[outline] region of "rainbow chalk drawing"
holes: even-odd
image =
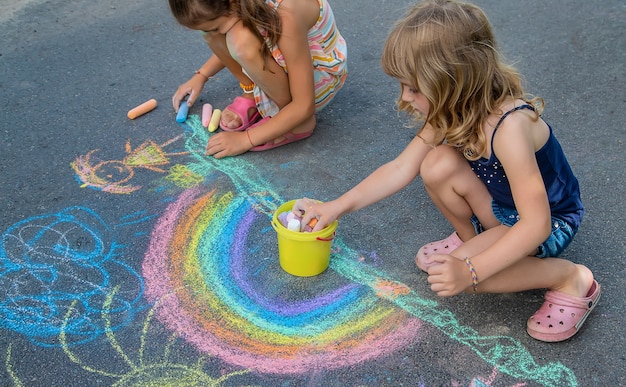
[[[60,346],[56,339],[63,328],[66,343],[82,344],[97,338],[107,329],[117,329],[132,321],[143,294],[143,279],[130,267],[115,257],[121,252],[111,229],[95,212],[83,207],[72,207],[60,212],[30,218],[15,224],[2,234],[0,245],[0,326],[24,335],[33,343],[42,346]],[[109,308],[109,327],[105,328],[103,322],[99,319],[102,302],[114,286],[122,286],[111,300]],[[66,314],[71,309],[74,313]]]
[[[141,188],[141,186],[129,184],[130,180],[134,177],[135,169],[142,168],[161,173],[167,172],[161,166],[169,164],[169,157],[176,155],[186,155],[187,152],[166,153],[162,148],[182,138],[182,134],[159,145],[151,140],[147,140],[136,149],[132,149],[129,141],[125,148],[127,155],[123,160],[94,160],[93,155],[97,150],[90,151],[84,156],[80,156],[70,164],[76,174],[77,180],[81,183],[81,187],[86,187],[110,193],[123,194],[128,194]]]
[[[146,298],[159,304],[155,310],[156,315],[165,325],[204,352],[216,356],[233,365],[273,374],[294,374],[350,366],[394,352],[406,345],[419,342],[421,327],[426,323],[450,338],[469,348],[498,372],[523,380],[530,380],[545,386],[573,386],[577,384],[574,373],[559,362],[539,365],[517,340],[504,336],[482,336],[474,329],[460,325],[452,313],[440,307],[436,301],[424,298],[383,271],[362,262],[358,253],[336,237],[329,270],[324,275],[339,281],[333,290],[325,289],[303,299],[287,299],[275,293],[280,284],[260,289],[255,279],[261,270],[270,270],[255,253],[259,251],[262,243],[273,243],[273,238],[265,237],[271,215],[284,200],[270,189],[270,185],[245,158],[214,159],[203,155],[209,134],[196,116],[190,116],[184,126],[192,132],[185,142],[192,161],[187,167],[203,176],[220,173],[229,177],[234,189],[226,191],[213,190],[207,193],[200,187],[188,188],[170,204],[155,226],[142,268],[146,286]]]
[[[415,341],[421,322],[389,303],[381,303],[376,294],[361,286],[349,283],[338,289],[304,300],[283,304],[253,286],[252,275],[246,266],[247,248],[238,242],[248,240],[250,231],[255,222],[266,220],[265,216],[259,216],[247,199],[229,193],[219,196],[214,192],[202,195],[198,190],[188,190],[170,205],[154,229],[143,269],[147,287],[146,294],[150,300],[161,300],[161,307],[156,309],[159,316],[169,327],[177,327],[177,333],[196,345],[200,350],[222,358],[229,363],[267,373],[303,373],[318,369],[329,369],[343,367],[388,354]]]

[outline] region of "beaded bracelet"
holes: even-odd
[[[254,83],[250,85],[244,85],[241,81],[239,84],[241,88],[244,92],[244,93],[248,94],[253,93],[255,85]]]
[[[208,81],[210,77],[207,76],[203,74],[200,70],[196,70],[194,74],[198,74],[202,76],[207,80],[205,81]]]
[[[253,148],[254,147],[256,146],[252,141],[250,137],[250,134],[248,130],[245,131],[247,135],[249,141]]]
[[[472,285],[474,292],[476,292],[478,287],[478,283],[479,283],[475,268],[471,262],[469,257],[465,257],[465,262],[469,269],[470,273],[472,277]]]

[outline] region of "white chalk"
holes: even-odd
[[[297,219],[292,219],[290,220],[289,220],[287,228],[292,231],[300,232],[300,221]]]

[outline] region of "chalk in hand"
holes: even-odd
[[[156,100],[154,99],[150,99],[142,104],[130,110],[127,114],[128,118],[130,119],[134,119],[156,108],[158,104]]]
[[[189,109],[188,105],[186,101],[182,101],[180,104],[176,118],[177,123],[182,123],[186,121],[188,113],[188,109]]]
[[[208,131],[210,132],[214,132],[218,128],[221,116],[221,110],[219,109],[214,109],[208,127]]]
[[[207,103],[203,105],[202,112],[202,119],[201,117],[202,125],[203,127],[207,128],[210,122],[213,110],[212,105],[208,103]]]

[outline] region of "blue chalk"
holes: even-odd
[[[176,120],[178,123],[182,123],[186,121],[188,113],[188,109],[189,109],[188,105],[186,101],[182,101],[179,107],[178,114],[177,112]]]

